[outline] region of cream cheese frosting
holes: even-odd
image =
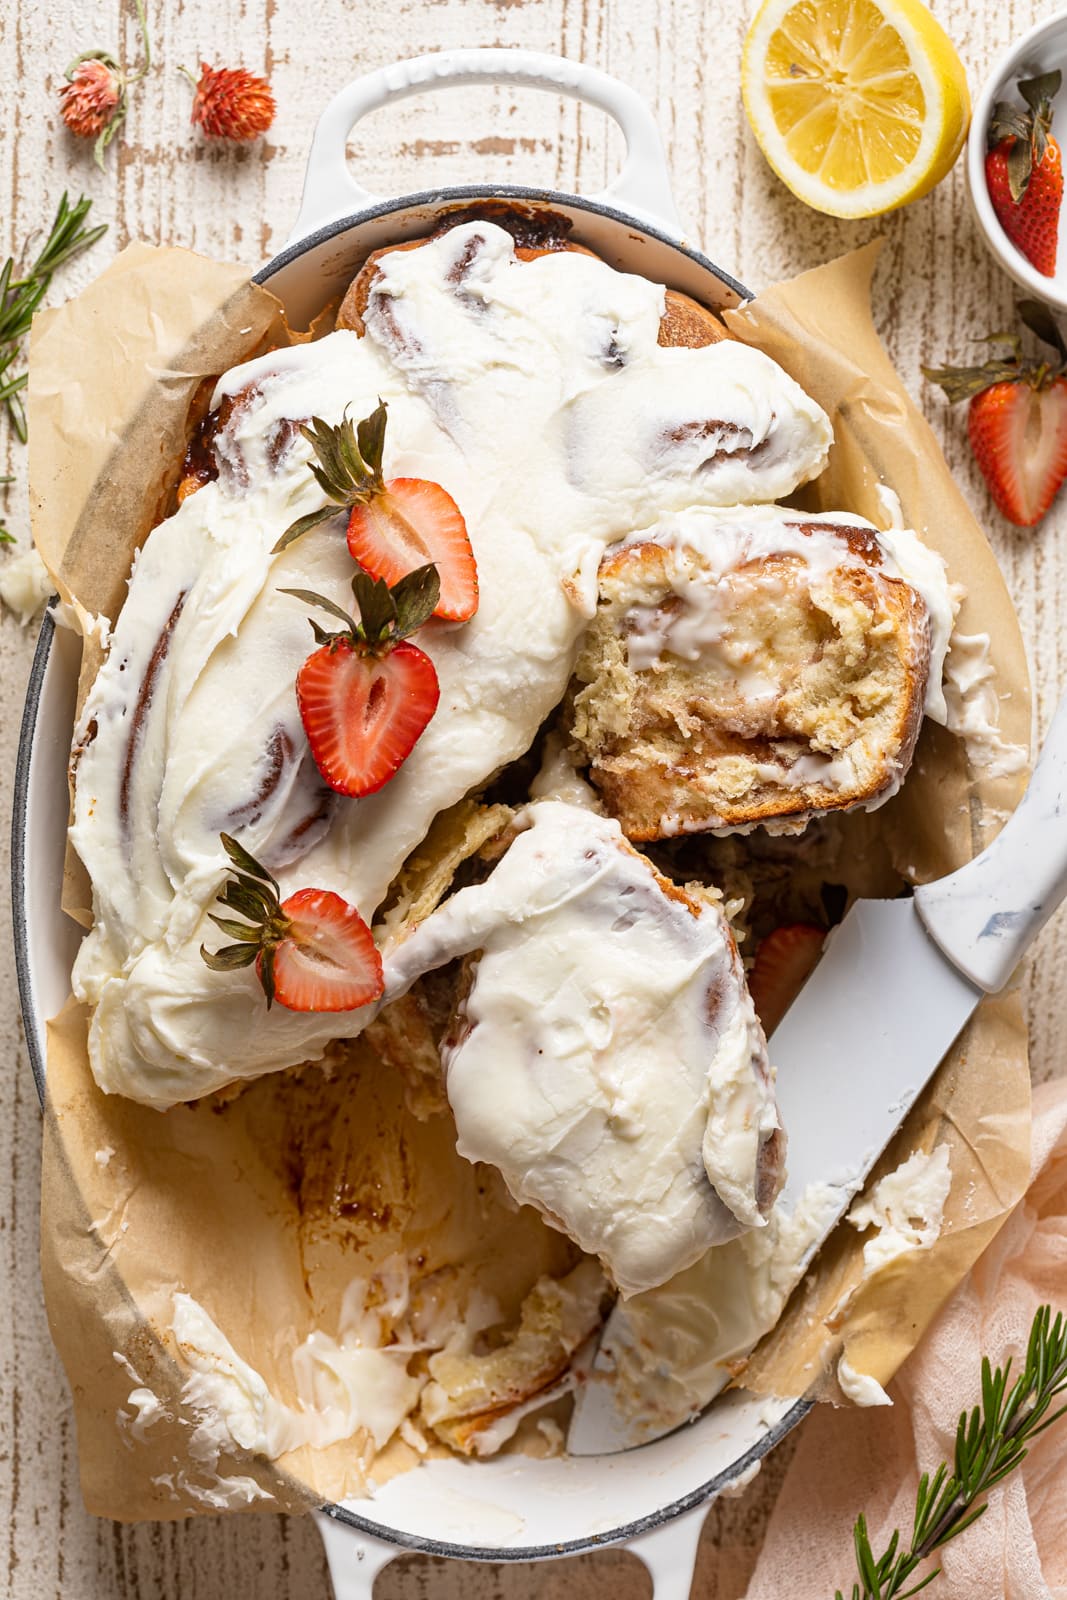
[[[779,1202],[771,1210],[766,1229],[749,1231],[704,1255],[700,1260],[664,1283],[617,1305],[609,1318],[594,1379],[610,1386],[613,1406],[631,1444],[641,1444],[697,1416],[731,1381],[732,1369],[777,1322],[789,1296],[822,1238],[840,1213],[840,1190],[819,1181],[808,1186],[789,1210]]]
[[[274,1459],[305,1444],[321,1449],[361,1432],[367,1434],[380,1451],[417,1403],[423,1381],[407,1373],[413,1345],[381,1347],[361,1303],[366,1286],[358,1279],[342,1302],[338,1336],[315,1329],[291,1355],[296,1405],[277,1397],[260,1372],[242,1359],[204,1307],[186,1292],[174,1295],[171,1330],[177,1348],[189,1369],[180,1398],[199,1420],[188,1447],[193,1461],[217,1463],[221,1451],[234,1449]]]
[[[77,731],[73,843],[93,879],[94,923],[74,968],[74,993],[93,1007],[89,1058],[100,1086],[161,1108],[320,1055],[328,1040],[360,1032],[365,1013],[323,1015],[267,1010],[253,971],[209,972],[198,951],[217,937],[207,918],[226,870],[218,832],[231,831],[280,878],[283,896],[306,884],[334,889],[371,920],[393,876],[435,816],[523,752],[565,689],[582,626],[595,607],[597,566],[604,546],[681,503],[720,504],[740,494],[782,494],[822,469],[831,435],[826,417],[772,361],[735,343],[695,350],[662,351],[656,343],[664,289],[575,252],[517,262],[510,235],[490,223],[473,223],[380,261],[361,337],[348,330],[238,366],[220,381],[214,400],[234,402],[216,443],[220,472],[150,534],[134,563],[127,597]],[[277,590],[306,587],[349,605],[351,566],[339,521],[318,527],[276,556],[273,546],[292,520],[322,503],[296,423],[315,414],[331,423],[368,414],[381,396],[390,405],[385,473],[433,478],[463,509],[478,564],[481,607],[469,625],[433,622],[418,634],[441,680],[440,708],[400,773],[376,796],[339,801],[323,787],[309,756],[295,698],[294,676],[313,646],[304,606]],[[618,469],[633,493],[602,465],[615,459],[622,425],[637,465]],[[709,419],[730,427],[704,460],[698,437]]]
[[[0,602],[14,614],[22,626],[27,626],[54,591],[50,576],[36,547],[32,546],[24,550],[8,554],[0,565]]]
[[[840,1213],[841,1189],[816,1181],[805,1188],[791,1208],[777,1201],[763,1230],[749,1232],[708,1253],[687,1270],[650,1291],[614,1307],[601,1345],[607,1355],[596,1381],[611,1384],[613,1404],[635,1445],[698,1415],[731,1381],[732,1370],[777,1323],[789,1296]],[[862,1283],[907,1251],[929,1249],[939,1238],[951,1182],[950,1149],[944,1143],[927,1152],[917,1150],[855,1201],[846,1219],[861,1232],[877,1229],[864,1243]],[[884,1404],[875,1381],[857,1373],[850,1389],[848,1363],[836,1374],[843,1390],[855,1404]],[[835,1316],[843,1316],[859,1284],[836,1307]]]
[[[765,1146],[779,1126],[763,1039],[726,920],[719,908],[666,893],[648,863],[625,843],[619,824],[582,807],[546,800],[527,808],[524,827],[485,883],[460,890],[426,919],[386,961],[387,993],[398,993],[421,972],[478,952],[461,1016],[443,1046],[447,1090],[463,1156],[497,1166],[516,1201],[534,1205],[586,1250],[598,1256],[625,1296],[662,1282],[744,1228],[762,1228],[775,1181]]]
[[[880,1383],[874,1378],[855,1369],[845,1354],[838,1359],[836,1371],[837,1382],[844,1396],[856,1406],[890,1406],[893,1402]]]
[[[969,761],[988,778],[1003,777],[1023,771],[1028,764],[1028,750],[1007,740],[1000,729],[1000,698],[996,689],[995,670],[990,659],[990,637],[987,633],[965,634],[957,630],[952,633],[945,671],[946,725],[964,740]]]
[[[928,1152],[916,1150],[905,1162],[884,1177],[851,1206],[847,1216],[848,1222],[862,1233],[873,1227],[879,1230],[863,1245],[864,1270],[869,1276],[906,1252],[931,1248],[940,1235],[944,1210],[952,1182],[949,1146],[941,1143]]]

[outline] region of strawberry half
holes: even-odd
[[[384,987],[381,959],[367,924],[357,910],[335,892],[316,888],[302,888],[281,902],[279,884],[265,868],[230,835],[222,833],[220,839],[235,870],[218,897],[219,903],[247,920],[209,914],[212,921],[237,942],[211,953],[201,945],[201,957],[212,970],[227,971],[254,965],[270,1009],[275,999],[288,1009],[304,1012],[338,1012],[356,1009],[380,997]]]
[[[823,928],[806,924],[795,924],[777,928],[760,943],[748,980],[750,994],[766,1035],[770,1036],[782,1019],[816,966],[822,952],[826,934]]]
[[[998,382],[972,399],[968,417],[968,431],[975,457],[1000,511],[1016,526],[1031,527],[1043,518],[1067,475],[1067,378],[1057,377],[1040,389],[1019,381]]]
[[[1062,73],[1056,71],[1019,82],[1018,89],[1027,105],[1025,109],[1001,101],[995,106],[988,134],[985,173],[991,204],[1007,236],[1044,276],[1055,276],[1059,217],[1065,190],[1060,147],[1050,131],[1052,122],[1051,98],[1059,91]]]
[[[1067,476],[1067,347],[1048,308],[1036,301],[1023,300],[1016,307],[1025,326],[1056,351],[1057,361],[1023,361],[1020,339],[1011,333],[992,337],[1011,346],[1011,355],[974,368],[923,368],[925,375],[944,389],[950,401],[969,400],[968,431],[974,455],[999,510],[1015,525],[1029,528],[1042,519]]]
[[[336,791],[351,796],[367,795],[382,787],[403,764],[434,713],[439,697],[438,679],[431,659],[417,646],[402,642],[381,658],[366,655],[351,640],[343,636],[313,653],[299,670],[296,687],[301,716],[316,765],[326,782]]]
[[[296,691],[301,717],[315,764],[329,787],[349,797],[361,797],[374,793],[392,778],[409,755],[437,709],[440,691],[436,671],[429,655],[406,639],[432,615],[438,592],[438,577],[433,565],[425,565],[408,574],[392,587],[360,570],[352,580],[360,615],[359,623],[326,598],[304,590],[281,590],[333,614],[345,624],[344,631],[328,633],[312,620],[312,627],[320,646],[304,663],[297,674]]]
[[[477,568],[464,518],[454,500],[439,483],[415,478],[384,479],[382,468],[387,411],[387,405],[381,401],[374,412],[354,427],[346,415],[336,428],[317,417],[299,430],[311,444],[316,459],[308,465],[330,503],[292,523],[274,548],[277,553],[318,523],[336,515],[338,507],[349,508],[348,543],[351,554],[369,574],[393,585],[416,567],[432,562],[438,569],[440,588],[434,614],[448,620],[467,621],[478,608]]]
[[[368,572],[393,584],[415,565],[432,561],[440,576],[440,597],[434,615],[456,621],[470,620],[478,605],[478,585],[476,565],[465,522],[454,500],[438,483],[414,478],[396,478],[383,485],[381,492],[351,510],[347,536],[350,553]]]
[[[331,1012],[352,1010],[378,997],[383,991],[382,961],[368,927],[358,911],[335,892],[305,887],[283,901],[280,912],[288,921],[288,931],[273,951],[274,996],[280,1004],[297,1011]],[[262,952],[256,961],[260,977],[267,958]]]

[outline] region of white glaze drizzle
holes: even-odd
[[[661,522],[651,533],[653,541],[681,554],[688,547],[700,557],[700,567],[689,569],[681,558],[671,568],[671,590],[683,601],[680,608],[665,612],[660,605],[636,606],[628,617],[628,661],[633,671],[649,670],[666,651],[684,660],[696,661],[712,646],[725,654],[747,699],[773,692],[773,686],[752,674],[746,679],[744,660],[731,661],[723,629],[730,577],[743,566],[785,556],[802,565],[804,583],[814,594],[827,585],[838,568],[871,569],[860,554],[850,549],[844,532],[850,528],[865,531],[875,542],[879,558],[877,569],[885,578],[906,582],[924,602],[929,626],[929,669],[924,710],[938,722],[946,719],[942,677],[958,602],[949,584],[943,559],[908,529],[880,531],[860,517],[845,513],[806,514],[773,505],[741,508],[694,508]],[[783,572],[783,586],[797,580]]]

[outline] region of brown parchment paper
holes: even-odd
[[[42,1207],[42,1270],[50,1323],[74,1393],[83,1488],[90,1511],[122,1519],[178,1517],[214,1509],[289,1510],[359,1491],[368,1447],[361,1435],[323,1451],[300,1450],[274,1464],[225,1451],[207,1467],[189,1454],[197,1417],[180,1399],[184,1373],[168,1332],[174,1291],[191,1293],[281,1398],[294,1401],[291,1353],[312,1329],[337,1332],[340,1297],[355,1275],[372,1275],[398,1247],[445,1283],[461,1256],[469,1279],[488,1283],[508,1314],[540,1273],[566,1271],[571,1248],[528,1210],[508,1210],[494,1176],[457,1158],[449,1119],[414,1120],[396,1079],[365,1040],[331,1064],[263,1079],[239,1095],[157,1113],[99,1092],[87,1066],[85,1009],[72,1002],[49,1027]],[[217,265],[183,251],[131,246],[83,296],[37,319],[31,346],[31,488],[36,542],[60,592],[84,627],[92,613],[117,614],[132,554],[167,502],[201,380],[288,337],[276,303],[238,267]],[[824,1367],[845,1341],[855,1366],[885,1382],[1023,1191],[1028,1167],[1029,1084],[1025,1029],[1016,997],[985,1003],[879,1167],[887,1171],[915,1149],[950,1143],[953,1180],[941,1242],[862,1282],[862,1237],[843,1225],[743,1378],[758,1392],[795,1395],[826,1386]],[[899,495],[905,520],[946,556],[952,576],[967,587],[963,630],[991,634],[1006,740],[1029,746],[1029,685],[1019,628],[991,551],[952,482],[933,436],[908,399],[878,341],[868,311],[873,246],[773,289],[728,318],[733,333],[776,357],[830,413],[837,441],[810,503],[884,519],[874,489],[881,480]],[[989,780],[969,769],[961,743],[927,724],[908,784],[877,816],[899,871],[917,881],[960,866],[1017,800],[1024,778]],[[85,881],[70,875],[65,903],[85,916]],[[390,1446],[389,1471],[414,1462],[405,1446]],[[87,641],[79,703],[98,659]],[[141,1420],[133,1393],[156,1397]]]

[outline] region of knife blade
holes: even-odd
[[[1003,987],[1029,944],[1067,892],[1067,696],[1063,697],[1025,796],[994,842],[959,871],[894,901],[858,901],[830,937],[818,966],[772,1036],[770,1054],[777,1073],[777,1097],[788,1141],[786,1182],[776,1204],[785,1219],[795,1215],[809,1185],[821,1185],[816,1228],[791,1265],[791,1287],[798,1281],[983,997]],[[568,1452],[579,1455],[613,1453],[652,1441],[689,1418],[642,1416],[620,1375],[625,1351],[640,1342],[641,1311],[661,1292],[653,1289],[629,1304],[620,1300],[608,1319],[598,1349],[579,1386],[567,1441]],[[724,1361],[747,1354],[766,1328],[748,1329],[747,1340],[718,1352],[705,1369],[698,1410],[729,1380]],[[692,1292],[685,1294],[687,1328],[665,1329],[666,1343],[694,1345]],[[665,1317],[671,1314],[671,1284],[662,1290]],[[708,1338],[713,1339],[720,1326],[709,1308]],[[716,1251],[705,1258],[712,1281]]]

